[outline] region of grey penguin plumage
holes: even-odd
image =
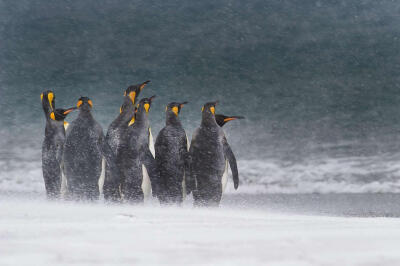
[[[187,187],[188,193],[193,192],[195,206],[218,206],[221,200],[223,187],[221,180],[225,171],[226,160],[228,160],[232,172],[234,184],[234,188],[237,189],[239,185],[239,178],[237,168],[236,159],[229,145],[222,129],[217,123],[215,117],[215,107],[218,102],[209,102],[204,105],[202,109],[202,119],[200,127],[196,129],[193,134],[189,152],[189,175]]]
[[[103,169],[102,165],[104,150],[104,139],[103,130],[101,126],[94,118],[91,112],[93,105],[92,101],[86,97],[81,97],[78,101],[77,105],[79,113],[76,119],[69,126],[66,133],[66,139],[64,147],[64,172],[67,179],[69,197],[80,200],[95,200],[99,198],[99,179]]]
[[[120,113],[116,119],[110,124],[106,135],[105,140],[114,154],[116,159],[121,150],[126,148],[129,140],[128,133],[130,124],[134,122],[135,108],[135,104],[138,97],[143,88],[151,81],[149,80],[139,84],[130,86],[125,90],[124,97],[124,101],[120,109]],[[122,181],[122,177],[119,172],[112,171],[110,165],[106,163],[106,169],[103,190],[105,200],[116,202],[121,201],[120,187]],[[116,162],[117,167],[121,167],[118,159]]]
[[[240,116],[228,116],[221,114],[215,114],[215,118],[217,123],[220,127],[223,127],[227,122],[239,119],[243,119],[246,117]],[[228,168],[229,164],[228,159],[226,159],[225,164],[225,170],[221,180],[222,184],[222,190],[224,191],[226,187],[228,179]],[[232,166],[235,167],[235,165]]]
[[[55,109],[55,94],[49,90],[42,93],[41,96],[42,107],[46,118],[45,137],[42,144],[42,169],[47,198],[58,198],[61,196],[62,176],[62,159],[65,136],[64,120],[69,113],[76,108],[62,109]]]
[[[155,145],[155,157],[160,177],[159,180],[160,195],[157,195],[161,203],[174,203],[181,204],[185,195],[184,196],[185,184],[185,172],[187,172],[188,149],[186,133],[182,126],[178,116],[183,105],[188,103],[186,102],[180,103],[172,102],[167,105],[166,110],[166,125],[158,134]]]
[[[150,150],[150,135],[151,137],[148,115],[152,101],[155,96],[151,96],[153,97],[141,99],[137,105],[136,118],[134,123],[130,126],[129,135],[129,145],[118,154],[118,160],[120,164],[121,173],[123,177],[121,188],[121,190],[124,200],[128,202],[137,203],[143,202],[145,194],[142,188],[143,183],[145,179],[144,170],[148,173],[153,190],[153,195],[157,195],[158,191],[157,182],[159,178],[155,160]]]

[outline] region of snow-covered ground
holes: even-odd
[[[194,209],[188,206],[181,208],[163,208],[151,205],[142,207],[125,205],[117,206],[108,206],[101,204],[52,203],[39,199],[5,199],[0,201],[0,265],[172,265],[339,265],[400,265],[400,218],[372,218],[309,216],[292,214],[284,214],[274,211],[239,209],[224,207],[216,209]]]

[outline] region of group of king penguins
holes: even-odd
[[[179,114],[186,102],[171,102],[166,107],[166,126],[159,132],[154,145],[149,122],[149,111],[155,96],[138,100],[139,94],[150,81],[146,81],[140,84],[130,86],[125,90],[123,103],[119,114],[109,127],[105,137],[102,128],[92,115],[93,102],[87,97],[80,97],[75,107],[64,109],[55,109],[55,93],[49,90],[41,93],[41,102],[46,119],[45,136],[42,147],[42,170],[47,196],[52,199],[97,200],[103,196],[105,201],[116,203],[121,202],[140,203],[152,195],[159,200],[161,204],[181,204],[187,195],[192,193],[195,206],[218,206],[227,182],[228,164],[231,170],[235,189],[240,185],[236,160],[221,127],[229,121],[244,118],[240,116],[227,116],[215,113],[217,102],[207,102],[202,108],[201,124],[194,132],[190,143],[179,119]],[[65,120],[68,114],[75,110],[79,112],[75,120],[68,124]]]

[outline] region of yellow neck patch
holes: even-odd
[[[135,120],[135,116],[134,115],[128,125],[128,126],[132,126],[130,125],[134,124]]]

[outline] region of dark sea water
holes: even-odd
[[[201,106],[205,101],[220,100],[217,111],[229,115],[243,115],[247,119],[232,122],[224,128],[238,160],[243,192],[301,193],[318,192],[400,192],[400,1],[295,1],[186,1],[106,1],[102,0],[74,1],[0,1],[0,191],[39,192],[44,190],[41,173],[40,150],[44,129],[44,122],[39,95],[45,89],[55,90],[57,107],[73,106],[81,95],[90,97],[94,103],[94,114],[105,130],[118,113],[124,89],[129,85],[151,79],[151,84],[144,89],[142,96],[158,95],[150,112],[154,136],[163,126],[165,105],[171,101],[190,101],[180,114],[189,137],[200,121]]]

